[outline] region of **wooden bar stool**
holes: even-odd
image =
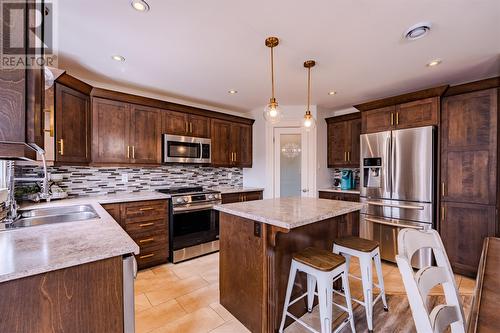
[[[354,256],[359,258],[361,273],[361,278],[351,275],[354,278],[362,280],[364,301],[353,298],[354,301],[365,307],[368,328],[369,332],[373,332],[373,307],[376,302],[382,299],[384,306],[384,310],[388,311],[383,278],[379,246],[378,242],[357,237],[346,237],[334,240],[333,252],[344,256],[346,260],[346,269],[349,273],[350,257]],[[372,261],[374,260],[379,284],[373,284]],[[380,294],[373,300],[373,285],[380,289]],[[342,292],[334,291],[334,292],[342,295]]]
[[[318,296],[320,311],[321,329],[321,333],[332,333],[332,313],[334,305],[347,313],[348,317],[336,328],[334,332],[338,332],[346,326],[350,322],[352,332],[355,332],[353,313],[348,278],[348,271],[346,267],[346,261],[344,257],[333,253],[329,251],[313,248],[305,248],[307,249],[293,255],[286,294],[281,324],[279,329],[279,333],[283,333],[286,317],[290,317],[312,332],[319,333],[316,330],[292,314],[288,311],[288,307],[307,296],[307,301],[308,311],[312,312],[314,296]],[[292,301],[290,300],[297,271],[301,271],[307,273],[307,292]],[[347,307],[341,305],[333,302],[333,283],[336,278],[341,278],[344,291]],[[315,292],[317,283],[318,293]]]

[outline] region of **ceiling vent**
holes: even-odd
[[[406,31],[404,34],[404,38],[410,40],[415,40],[423,37],[428,34],[428,33],[431,29],[432,24],[429,22],[423,22],[415,24],[408,29]]]

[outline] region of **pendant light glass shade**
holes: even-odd
[[[274,98],[271,98],[270,103],[265,107],[263,115],[265,120],[268,122],[272,124],[276,124],[277,123],[281,120],[283,115],[280,108],[279,108],[278,104]]]
[[[303,122],[302,127],[307,131],[311,130],[311,129],[315,128],[316,124],[316,121],[310,112],[311,111],[306,111]]]
[[[265,45],[270,48],[271,64],[271,74],[272,92],[271,96],[270,101],[266,106],[263,113],[264,119],[268,122],[272,124],[276,124],[281,120],[283,115],[281,110],[278,105],[278,103],[275,97],[274,72],[274,57],[273,48],[279,44],[279,39],[276,37],[268,37],[265,41]]]
[[[307,97],[307,107],[305,115],[303,120],[302,127],[304,130],[309,131],[314,128],[315,128],[316,124],[316,121],[312,115],[310,109],[311,86],[311,68],[315,66],[315,61],[313,60],[309,60],[305,62],[304,63],[304,67],[308,69],[308,76]]]

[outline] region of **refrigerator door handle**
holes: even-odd
[[[367,201],[366,203],[369,205],[379,206],[397,208],[407,209],[420,210],[424,210],[424,206],[419,206],[405,205],[401,205],[387,204],[380,202]]]
[[[400,228],[409,228],[419,230],[423,230],[424,228],[419,226],[407,225],[400,224],[387,222],[387,221],[376,219],[365,217],[365,220],[373,223],[385,225]]]
[[[386,171],[387,169],[387,173],[384,177],[385,187],[390,193],[390,194],[392,198],[392,191],[390,179],[392,174],[391,170],[392,168],[390,157],[391,157],[391,140],[392,132],[389,132],[389,138],[388,136],[386,140],[387,152],[387,166]]]
[[[394,198],[393,193],[396,186],[395,187],[396,177],[396,171],[397,167],[396,162],[396,141],[394,136],[394,132],[391,132],[391,167],[390,171],[391,177],[391,198]]]

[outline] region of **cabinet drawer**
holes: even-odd
[[[150,235],[135,235],[131,237],[139,246],[142,252],[146,249],[156,248],[157,247],[162,246],[166,246],[168,242],[167,238],[167,234],[164,232],[157,232],[157,233]]]
[[[165,247],[151,248],[152,249],[141,250],[140,254],[136,256],[137,263],[139,269],[142,269],[157,265],[162,263],[166,263],[168,258],[168,250],[166,246]]]
[[[168,210],[167,202],[162,200],[160,201],[144,201],[125,204],[122,211],[122,218],[126,224],[144,221],[148,221],[153,219],[157,219],[166,218]]]
[[[166,220],[164,217],[163,219],[142,221],[136,222],[127,222],[125,228],[126,231],[132,238],[145,236],[152,235],[156,234],[160,232],[167,232],[167,225]]]

